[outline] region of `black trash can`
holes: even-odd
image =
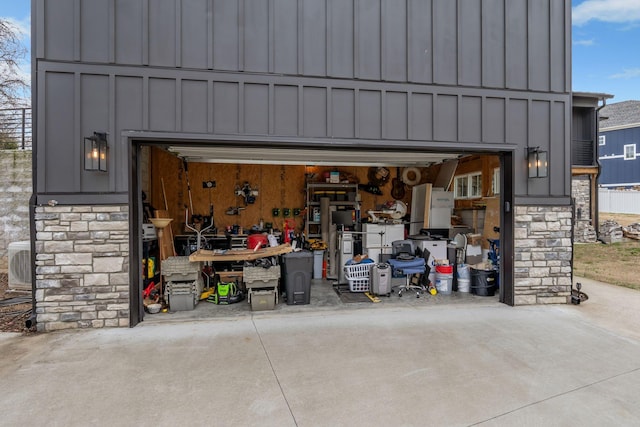
[[[309,251],[301,251],[284,254],[282,257],[282,271],[287,305],[295,305],[310,304],[310,289],[314,263],[313,252]]]
[[[472,268],[470,269],[471,275],[471,292],[476,295],[481,296],[494,296],[496,288],[496,272],[493,270],[481,270]]]

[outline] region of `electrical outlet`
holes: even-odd
[[[203,188],[215,188],[216,186],[216,181],[210,180],[208,181],[203,181],[202,184]]]

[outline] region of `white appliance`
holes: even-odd
[[[415,235],[419,234],[421,229],[425,228],[442,229],[447,229],[451,228],[451,217],[454,204],[453,192],[446,191],[441,188],[433,188],[430,183],[413,186],[412,191],[410,235]]]
[[[352,232],[346,231],[338,231],[338,237],[339,241],[338,246],[339,250],[338,255],[338,267],[337,265],[338,283],[343,284],[348,282],[345,277],[344,268],[348,260],[352,259],[354,256],[354,237]]]
[[[31,241],[19,241],[17,242],[13,242],[8,245],[8,285],[10,289],[18,289],[31,290],[32,288],[31,263]]]
[[[381,254],[392,254],[392,242],[400,240],[404,240],[404,224],[379,224],[367,223],[363,225],[363,235],[362,239],[363,247],[363,252],[367,254],[369,258],[376,262],[381,262],[380,257]]]

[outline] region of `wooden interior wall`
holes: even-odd
[[[292,213],[289,219],[294,222],[297,229],[302,231],[305,205],[305,185],[307,175],[315,182],[324,182],[326,172],[338,171],[352,182],[367,184],[369,167],[317,167],[289,165],[256,165],[200,163],[188,163],[186,172],[181,160],[174,155],[158,148],[151,148],[150,174],[151,190],[148,196],[152,207],[156,209],[165,209],[165,199],[163,193],[163,183],[167,211],[174,220],[171,226],[174,235],[184,234],[185,208],[191,212],[187,176],[190,185],[193,213],[208,216],[213,204],[215,226],[220,230],[229,225],[238,225],[246,229],[258,224],[262,218],[265,223],[272,223],[275,229],[282,229],[284,225],[283,208],[289,208]],[[387,202],[392,201],[393,178],[397,177],[396,167],[389,167],[390,176],[388,181],[380,188],[382,195],[375,195],[360,189],[362,218],[366,217],[366,210],[377,210]],[[254,204],[245,205],[242,197],[235,195],[236,184],[242,186],[246,180],[252,187],[257,187],[259,192]],[[419,168],[421,175],[420,184],[435,181],[439,167],[437,165],[429,168]],[[401,200],[406,203],[410,212],[411,194],[411,186],[405,186],[405,195]],[[245,207],[236,215],[229,215],[225,212],[231,207]],[[203,181],[216,181],[215,188],[203,188]],[[272,212],[274,208],[280,208],[280,216],[274,217]],[[301,210],[300,216],[293,217],[295,207]]]
[[[301,227],[302,214],[298,217],[293,216],[293,208],[303,209],[305,205],[304,198],[304,187],[305,183],[304,166],[256,165],[199,163],[188,163],[186,172],[181,160],[172,154],[160,149],[154,148],[152,152],[151,180],[152,186],[150,201],[152,206],[157,209],[164,209],[162,186],[163,180],[169,212],[174,221],[171,226],[175,235],[184,233],[185,210],[188,206],[190,214],[193,203],[193,214],[208,216],[212,205],[215,224],[219,231],[230,225],[238,225],[246,229],[258,224],[262,218],[265,223],[271,222],[275,228],[282,229],[285,219],[282,214],[283,208],[289,208],[292,212],[289,219],[295,222],[297,227]],[[257,187],[258,193],[254,203],[245,205],[244,198],[235,194],[236,185],[241,186],[247,181],[252,189]],[[238,211],[238,215],[227,215],[227,209],[237,207],[246,208]],[[203,188],[203,181],[215,181],[216,186],[212,188]],[[272,213],[273,208],[280,208],[280,216],[274,217]],[[191,201],[189,197],[189,186],[191,190]]]
[[[485,155],[475,155],[461,158],[456,169],[455,176],[463,175],[475,172],[482,172],[482,194],[483,198],[488,197],[493,197],[492,188],[492,182],[494,169],[500,167],[500,160],[499,156]],[[455,209],[461,209],[472,208],[480,203],[483,204],[482,199],[471,199],[467,200],[455,200]],[[450,189],[453,192],[453,183]]]

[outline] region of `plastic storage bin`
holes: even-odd
[[[164,277],[166,282],[194,281],[199,279],[200,269],[200,262],[190,262],[188,256],[172,256],[162,261],[161,266],[161,272]]]
[[[310,251],[300,251],[283,254],[282,259],[283,278],[286,297],[286,301],[288,305],[301,304],[310,304],[310,291],[311,279],[313,272],[314,254]]]
[[[198,280],[190,282],[170,282],[166,283],[166,291],[168,298],[170,308],[174,311],[182,311],[193,310],[199,301],[200,294],[202,293],[202,282]]]
[[[194,310],[198,300],[197,296],[191,293],[187,293],[183,294],[170,294],[168,297],[169,306],[172,311],[185,311]]]
[[[250,302],[252,310],[253,311],[273,310],[275,308],[276,292],[273,290],[252,290],[250,293]]]

